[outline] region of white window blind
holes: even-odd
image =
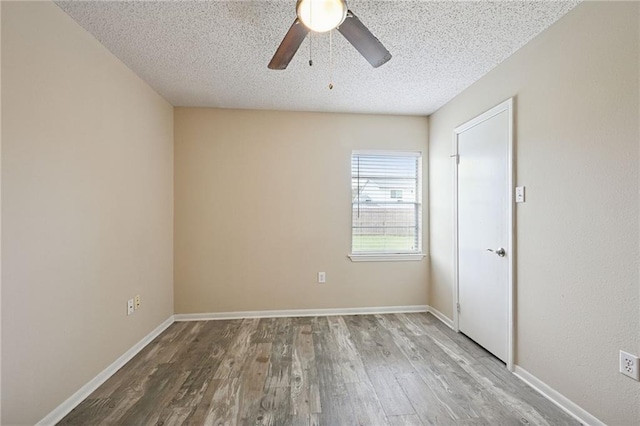
[[[422,252],[421,230],[422,224],[421,185],[421,154],[417,152],[353,152],[352,157],[352,254],[413,254]]]

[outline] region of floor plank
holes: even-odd
[[[423,424],[420,420],[418,416],[414,414],[415,415],[389,416],[387,419],[390,426],[423,426]]]
[[[575,421],[508,371],[501,362],[465,336],[454,332],[429,314],[403,314],[230,320],[174,323],[63,419],[59,425],[271,425],[275,426],[402,425],[578,425]]]
[[[342,372],[342,367],[338,364],[342,358],[337,351],[338,345],[330,329],[326,316],[313,319],[312,328],[319,391],[321,408],[319,419],[320,424],[329,425],[356,424],[354,414]]]
[[[311,325],[304,325],[296,328],[292,361],[291,368],[290,394],[291,398],[291,414],[297,418],[309,419],[309,415],[313,413],[321,413],[321,407],[318,380],[318,375],[315,362],[315,355]]]
[[[409,359],[416,370],[441,402],[449,407],[455,419],[463,419],[481,417],[501,417],[509,412],[494,398],[484,392],[480,383],[473,379],[450,357],[436,345],[430,339],[426,334],[414,335],[410,328],[405,328],[406,318],[398,314],[398,316],[377,316],[378,320],[387,327],[395,338],[398,345]]]

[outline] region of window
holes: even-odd
[[[416,257],[422,259],[422,249],[421,160],[421,154],[417,152],[391,152],[357,151],[352,154],[352,253],[350,257],[354,260],[395,260],[404,260],[411,257],[399,255],[420,255]]]

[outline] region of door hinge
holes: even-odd
[[[460,313],[460,303],[457,303],[456,306],[457,312]]]
[[[456,162],[458,165],[460,162],[460,158],[459,154],[454,154],[449,156],[452,158],[454,158],[455,156]]]

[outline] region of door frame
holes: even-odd
[[[514,98],[512,97],[454,129],[453,146],[453,153],[452,157],[454,166],[453,180],[454,236],[453,246],[454,250],[454,271],[453,324],[455,332],[459,332],[459,315],[458,311],[459,295],[459,287],[458,214],[458,167],[459,161],[458,140],[460,134],[497,115],[506,111],[508,115],[507,185],[504,189],[507,193],[507,211],[508,235],[505,243],[508,256],[507,267],[508,271],[507,275],[507,304],[508,321],[507,330],[507,356],[506,365],[509,371],[514,371],[514,350],[515,336],[514,321],[515,299],[515,281],[514,272],[516,255],[515,251],[514,188],[514,139],[513,135],[514,123]]]

